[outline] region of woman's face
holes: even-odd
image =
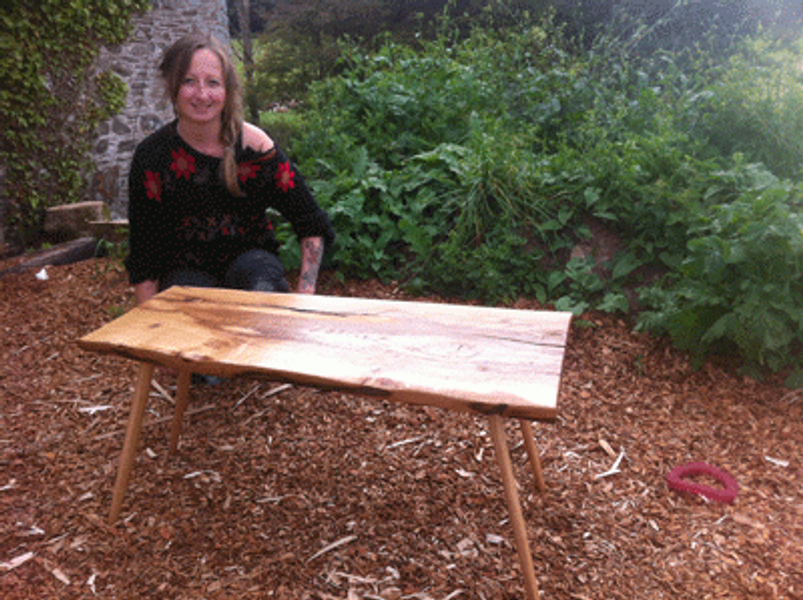
[[[208,49],[200,49],[194,54],[187,72],[180,86],[176,101],[176,109],[179,119],[197,124],[206,124],[216,119],[219,123],[226,99],[226,92],[221,61],[215,53]]]

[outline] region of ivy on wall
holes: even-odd
[[[8,4],[0,14],[0,162],[5,168],[6,205],[5,214],[7,241],[15,246],[26,247],[37,241],[46,209],[50,206],[79,201],[85,191],[91,162],[90,151],[98,123],[119,112],[125,105],[127,86],[117,75],[109,71],[96,73],[94,62],[102,46],[122,43],[128,37],[130,16],[149,9],[150,0],[7,0]]]

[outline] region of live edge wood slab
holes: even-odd
[[[110,518],[113,523],[119,515],[133,464],[155,364],[173,367],[180,372],[170,444],[171,451],[176,451],[192,373],[234,377],[266,378],[326,389],[337,389],[384,400],[474,413],[488,418],[529,600],[539,596],[504,428],[504,418],[515,418],[520,422],[536,485],[545,490],[538,452],[533,439],[531,420],[551,420],[556,417],[560,378],[571,313],[521,310],[411,302],[173,287],[78,341],[82,349],[128,357],[141,363],[115,486]]]

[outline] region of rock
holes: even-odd
[[[596,272],[609,274],[610,263],[621,248],[622,244],[620,236],[603,222],[595,219],[588,219],[585,223],[591,234],[590,238],[574,246],[569,258],[593,258]]]

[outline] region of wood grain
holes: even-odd
[[[79,340],[79,347],[206,374],[261,377],[330,389],[340,389],[398,402],[432,405],[455,410],[541,420],[555,418],[562,361],[571,317],[570,313],[504,309],[428,303],[174,287],[162,293],[118,319]]]

